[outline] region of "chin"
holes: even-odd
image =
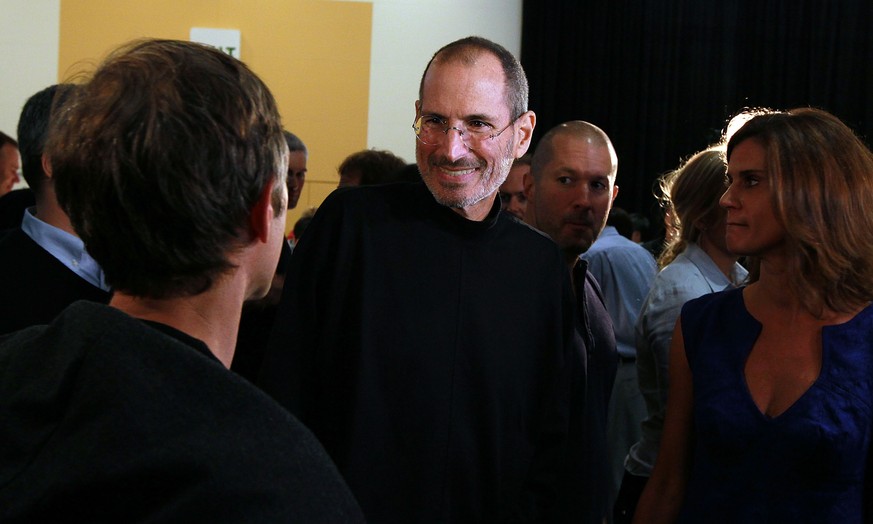
[[[267,296],[267,295],[270,290],[270,283],[258,283],[257,286],[252,288],[248,294],[246,301],[255,301],[260,300]]]

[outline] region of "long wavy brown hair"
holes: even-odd
[[[771,178],[771,195],[775,213],[785,227],[790,263],[789,271],[796,276],[790,280],[795,294],[812,314],[821,316],[826,309],[837,312],[849,313],[873,300],[873,173],[873,155],[865,144],[839,119],[825,111],[809,108],[801,108],[782,113],[761,114],[752,118],[729,139],[726,156],[729,161],[733,149],[744,140],[756,139],[766,151],[766,166]]]
[[[674,225],[679,233],[667,244],[658,261],[660,267],[666,266],[685,250],[689,242],[697,243],[703,230],[715,224],[724,216],[725,212],[719,205],[719,199],[724,192],[725,166],[724,147],[713,146],[694,154],[675,170],[662,178],[661,187],[664,196],[661,200],[673,211]]]

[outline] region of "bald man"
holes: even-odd
[[[570,121],[551,129],[541,140],[534,153],[530,173],[523,178],[527,202],[525,221],[550,236],[562,251],[571,276],[578,306],[577,331],[587,347],[587,384],[585,392],[585,403],[574,403],[571,421],[571,437],[584,441],[582,462],[585,466],[579,473],[578,483],[586,488],[578,493],[579,512],[585,516],[578,522],[601,523],[608,515],[610,478],[606,433],[607,412],[618,363],[613,327],[597,282],[588,271],[586,262],[579,258],[595,241],[604,227],[612,204],[618,192],[615,182],[617,170],[617,157],[609,137],[598,127],[584,121]]]

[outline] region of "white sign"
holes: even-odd
[[[235,58],[240,59],[240,47],[241,39],[240,30],[228,29],[200,28],[194,27],[190,29],[190,41],[210,45]]]

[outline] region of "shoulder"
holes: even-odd
[[[40,251],[37,245],[19,228],[11,229],[0,231],[0,273],[0,282],[13,281],[19,277],[17,268],[26,265],[25,260],[31,258]]]
[[[0,254],[8,255],[12,254],[4,248],[11,246],[26,246],[31,245],[36,246],[32,239],[24,233],[20,227],[16,227],[0,231],[0,246],[5,249],[0,250]],[[1,258],[9,258],[9,256],[4,256]]]
[[[356,237],[366,231],[377,232],[384,228],[411,227],[435,215],[438,206],[423,183],[412,183],[402,182],[383,185],[339,188],[330,193],[319,207],[307,229],[313,233],[304,234],[301,238],[305,244],[307,237],[320,237],[319,242],[335,242],[341,238]]]
[[[416,209],[424,197],[429,194],[424,183],[401,182],[381,185],[349,187],[339,188],[331,192],[319,208],[318,213],[327,212],[338,212],[342,210],[348,212],[360,212],[366,209],[370,211],[382,209]]]
[[[685,259],[681,259],[677,258],[672,262],[659,271],[654,281],[653,286],[661,285],[666,286],[671,286],[689,281],[689,279],[702,278],[702,276],[696,267]]]
[[[640,261],[640,263],[650,263],[654,268],[656,265],[654,258],[649,251],[642,246],[623,236],[616,233],[605,237],[598,238],[591,246],[588,251],[582,254],[582,258],[592,258],[600,256],[608,258],[611,256],[619,256],[631,258]]]
[[[746,310],[743,300],[743,287],[719,292],[705,294],[687,301],[681,309],[682,329],[687,347],[697,338],[727,335],[737,330],[737,326],[747,324],[752,318]]]
[[[557,249],[557,244],[545,233],[527,223],[508,213],[501,212],[496,223],[502,227],[511,235],[524,242],[528,242],[533,245],[544,246]]]
[[[5,429],[19,445],[13,450],[0,450],[0,455],[18,483],[33,482],[40,463],[53,469],[52,479],[37,481],[75,484],[81,473],[78,463],[87,463],[91,475],[99,477],[109,471],[125,471],[138,480],[130,486],[119,486],[120,497],[138,497],[133,491],[150,489],[149,483],[160,483],[164,493],[186,492],[186,503],[173,504],[174,515],[187,515],[199,505],[201,511],[220,518],[217,507],[244,521],[257,514],[275,522],[295,515],[304,521],[324,514],[324,507],[355,519],[357,508],[330,459],[309,431],[269,397],[190,345],[107,306],[79,302],[69,307],[50,325],[31,328],[0,340],[0,373],[5,376],[27,377],[28,388],[7,382],[0,384],[0,406],[8,413],[22,412],[25,406],[34,423],[18,419],[4,421]],[[250,500],[241,500],[240,484],[266,498],[254,506]],[[80,456],[59,462],[54,458],[71,449],[82,449]],[[196,476],[178,475],[180,465],[197,472]],[[106,435],[98,447],[90,441],[93,434]],[[165,503],[157,500],[151,502],[157,507]]]
[[[721,312],[726,309],[729,310],[740,308],[744,309],[743,300],[743,288],[736,288],[723,291],[705,294],[689,300],[683,308],[683,319],[687,312],[689,316],[694,315],[702,316]]]

